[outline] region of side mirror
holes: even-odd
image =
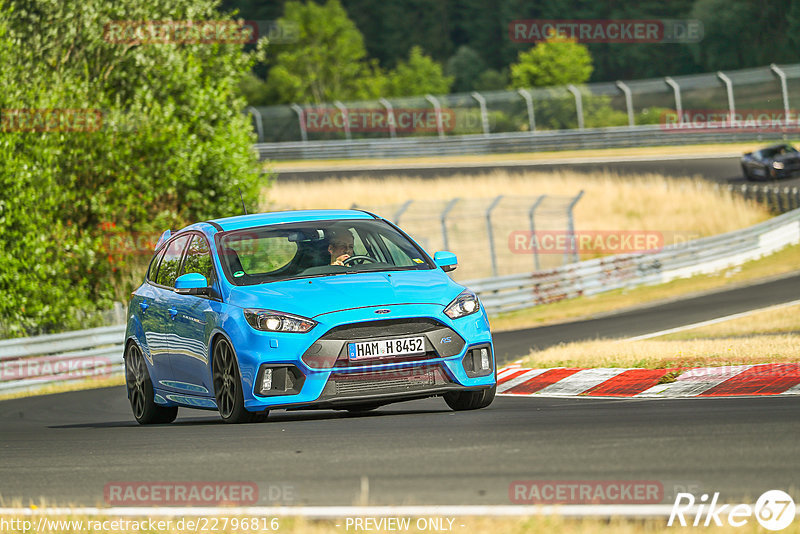
[[[204,276],[198,273],[187,273],[177,278],[175,282],[175,292],[184,295],[208,295],[210,289],[208,286],[208,282]]]
[[[452,271],[456,269],[458,264],[456,255],[450,252],[446,251],[439,251],[434,254],[434,261],[436,265],[446,272]]]

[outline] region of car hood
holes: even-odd
[[[331,312],[363,307],[403,304],[436,304],[444,307],[462,291],[463,287],[455,283],[440,268],[430,270],[348,274],[274,282],[249,286],[236,286],[231,289],[228,303],[244,308],[262,308],[300,315],[311,318]]]

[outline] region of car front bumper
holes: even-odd
[[[397,401],[440,395],[449,391],[483,389],[495,385],[495,357],[488,323],[484,310],[452,321],[444,315],[442,305],[410,304],[344,310],[315,318],[319,324],[308,334],[271,333],[252,330],[246,333],[247,338],[235,344],[243,382],[246,409],[253,411],[278,408],[296,409],[337,407],[358,404],[384,404]],[[351,362],[343,352],[348,342],[405,337],[423,334],[426,338],[426,355],[411,358],[383,359],[367,362]],[[275,369],[273,376],[279,378],[280,386],[264,395],[261,390],[261,380],[265,369]],[[488,353],[489,369],[471,370],[473,359],[483,347]],[[387,314],[376,320],[376,309],[389,310]],[[424,332],[418,324],[426,321],[430,323]],[[407,321],[410,326],[405,330],[402,325]]]

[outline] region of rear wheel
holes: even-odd
[[[177,418],[178,407],[164,407],[155,403],[155,396],[153,387],[142,352],[135,343],[130,343],[126,352],[125,363],[125,373],[130,402],[135,419],[141,424],[161,424],[173,422]]]
[[[496,392],[496,386],[478,391],[461,391],[449,392],[443,395],[445,401],[451,409],[458,411],[479,409],[484,408],[490,405],[494,399]]]
[[[216,400],[220,415],[225,423],[241,423],[260,422],[266,419],[268,412],[251,412],[245,409],[242,383],[237,361],[232,347],[225,338],[219,338],[214,345],[213,354],[213,380]]]

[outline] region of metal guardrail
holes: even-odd
[[[706,128],[696,128],[666,129],[659,125],[644,125],[631,127],[619,127],[533,132],[522,132],[435,137],[407,137],[403,138],[264,143],[255,144],[260,160],[296,160],[319,159],[376,158],[471,155],[587,149],[685,145],[702,143],[762,140],[786,140],[799,134],[790,130],[757,132],[733,128],[720,128],[710,131]]]
[[[743,184],[739,185],[727,185],[727,191],[732,195],[739,195],[747,200],[752,200],[765,205],[775,214],[783,213],[800,208],[800,188],[796,187],[748,184]],[[717,185],[718,190],[724,186]]]
[[[516,310],[575,297],[592,295],[612,290],[666,282],[679,278],[719,271],[772,253],[788,245],[800,243],[800,209],[796,209],[752,227],[664,248],[660,252],[619,255],[572,263],[548,270],[462,282],[478,293],[485,308],[491,314]],[[0,394],[26,390],[35,390],[49,385],[94,377],[117,376],[124,372],[123,353],[124,324],[106,327],[26,338],[0,340]]]
[[[680,278],[720,271],[770,254],[788,245],[800,243],[800,208],[745,229],[691,241],[680,245],[671,245],[655,253],[626,254],[600,258],[565,265],[551,270],[467,281],[462,283],[478,293],[485,308],[491,314],[512,311],[581,296],[588,296],[613,290],[667,282]]]
[[[126,325],[113,326],[32,337],[0,340],[0,394],[4,394],[27,390],[37,390],[54,384],[93,378],[117,376],[124,372],[123,353],[123,341]]]

